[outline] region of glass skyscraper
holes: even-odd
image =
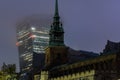
[[[50,30],[46,27],[33,26],[28,24],[21,24],[17,26],[17,41],[16,46],[18,46],[19,57],[20,67],[21,76],[23,76],[27,75],[27,71],[28,72],[32,69],[33,63],[33,56],[34,52],[38,54],[44,54],[45,52],[44,50],[47,45],[48,45],[49,39],[48,30]]]
[[[48,28],[44,27],[40,27],[40,28],[32,26],[31,29],[31,31],[33,35],[32,34],[33,42],[33,51],[37,53],[45,53],[45,50],[44,50],[46,46],[47,46],[49,41]]]

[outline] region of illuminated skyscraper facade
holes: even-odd
[[[39,27],[35,26],[37,27],[27,24],[21,24],[23,25],[18,25],[17,30],[17,41],[16,45],[18,46],[19,58],[20,64],[20,68],[21,76],[23,76],[27,75],[28,72],[32,69],[33,63],[33,54],[34,52],[38,54],[42,54],[46,52],[44,51],[45,47],[48,45],[49,37],[48,32],[48,28],[46,27]]]
[[[45,50],[44,50],[47,45],[48,45],[49,37],[48,32],[48,28],[44,27],[39,27],[41,28],[35,27],[31,27],[31,31],[33,35],[33,51],[37,53],[45,53]]]
[[[17,41],[16,45],[18,46],[19,57],[20,65],[20,72],[24,73],[25,72],[29,70],[31,68],[32,64],[32,54],[33,56],[32,52],[33,54],[32,48],[33,50],[32,43],[32,38],[31,33],[29,27],[29,25],[27,24],[23,24],[25,25],[19,25],[19,27],[17,27]]]

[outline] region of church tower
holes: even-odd
[[[49,32],[50,40],[49,41],[49,45],[46,49],[45,52],[46,50],[45,54],[46,53],[45,59],[45,63],[46,67],[50,67],[49,68],[63,64],[67,63],[68,59],[67,55],[68,53],[68,48],[65,46],[64,41],[64,31],[62,26],[62,22],[61,24],[60,19],[58,7],[58,0],[56,0],[55,5],[55,11],[52,26],[51,24],[51,28]]]

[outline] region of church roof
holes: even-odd
[[[76,50],[69,48],[68,53],[69,63],[73,63],[76,62],[87,59],[92,58],[99,56],[99,54],[97,53],[87,51],[81,50]]]
[[[90,58],[76,62],[72,63],[68,63],[58,66],[54,67],[49,71],[64,71],[69,70],[80,67],[84,67],[88,65],[96,64],[102,62],[104,62],[108,60],[116,59],[117,53],[110,53],[112,54],[104,55],[100,55],[96,57],[92,58]]]
[[[106,54],[114,52],[119,52],[120,50],[120,42],[113,42],[108,40],[104,50],[103,49],[103,53],[101,54]]]

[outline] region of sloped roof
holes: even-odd
[[[108,40],[104,50],[103,49],[103,54],[108,54],[109,53],[116,52],[120,51],[120,42],[113,42]]]
[[[69,48],[68,53],[69,63],[77,62],[81,60],[85,60],[86,59],[95,57],[99,56],[99,54],[87,51],[81,50],[76,50]]]

